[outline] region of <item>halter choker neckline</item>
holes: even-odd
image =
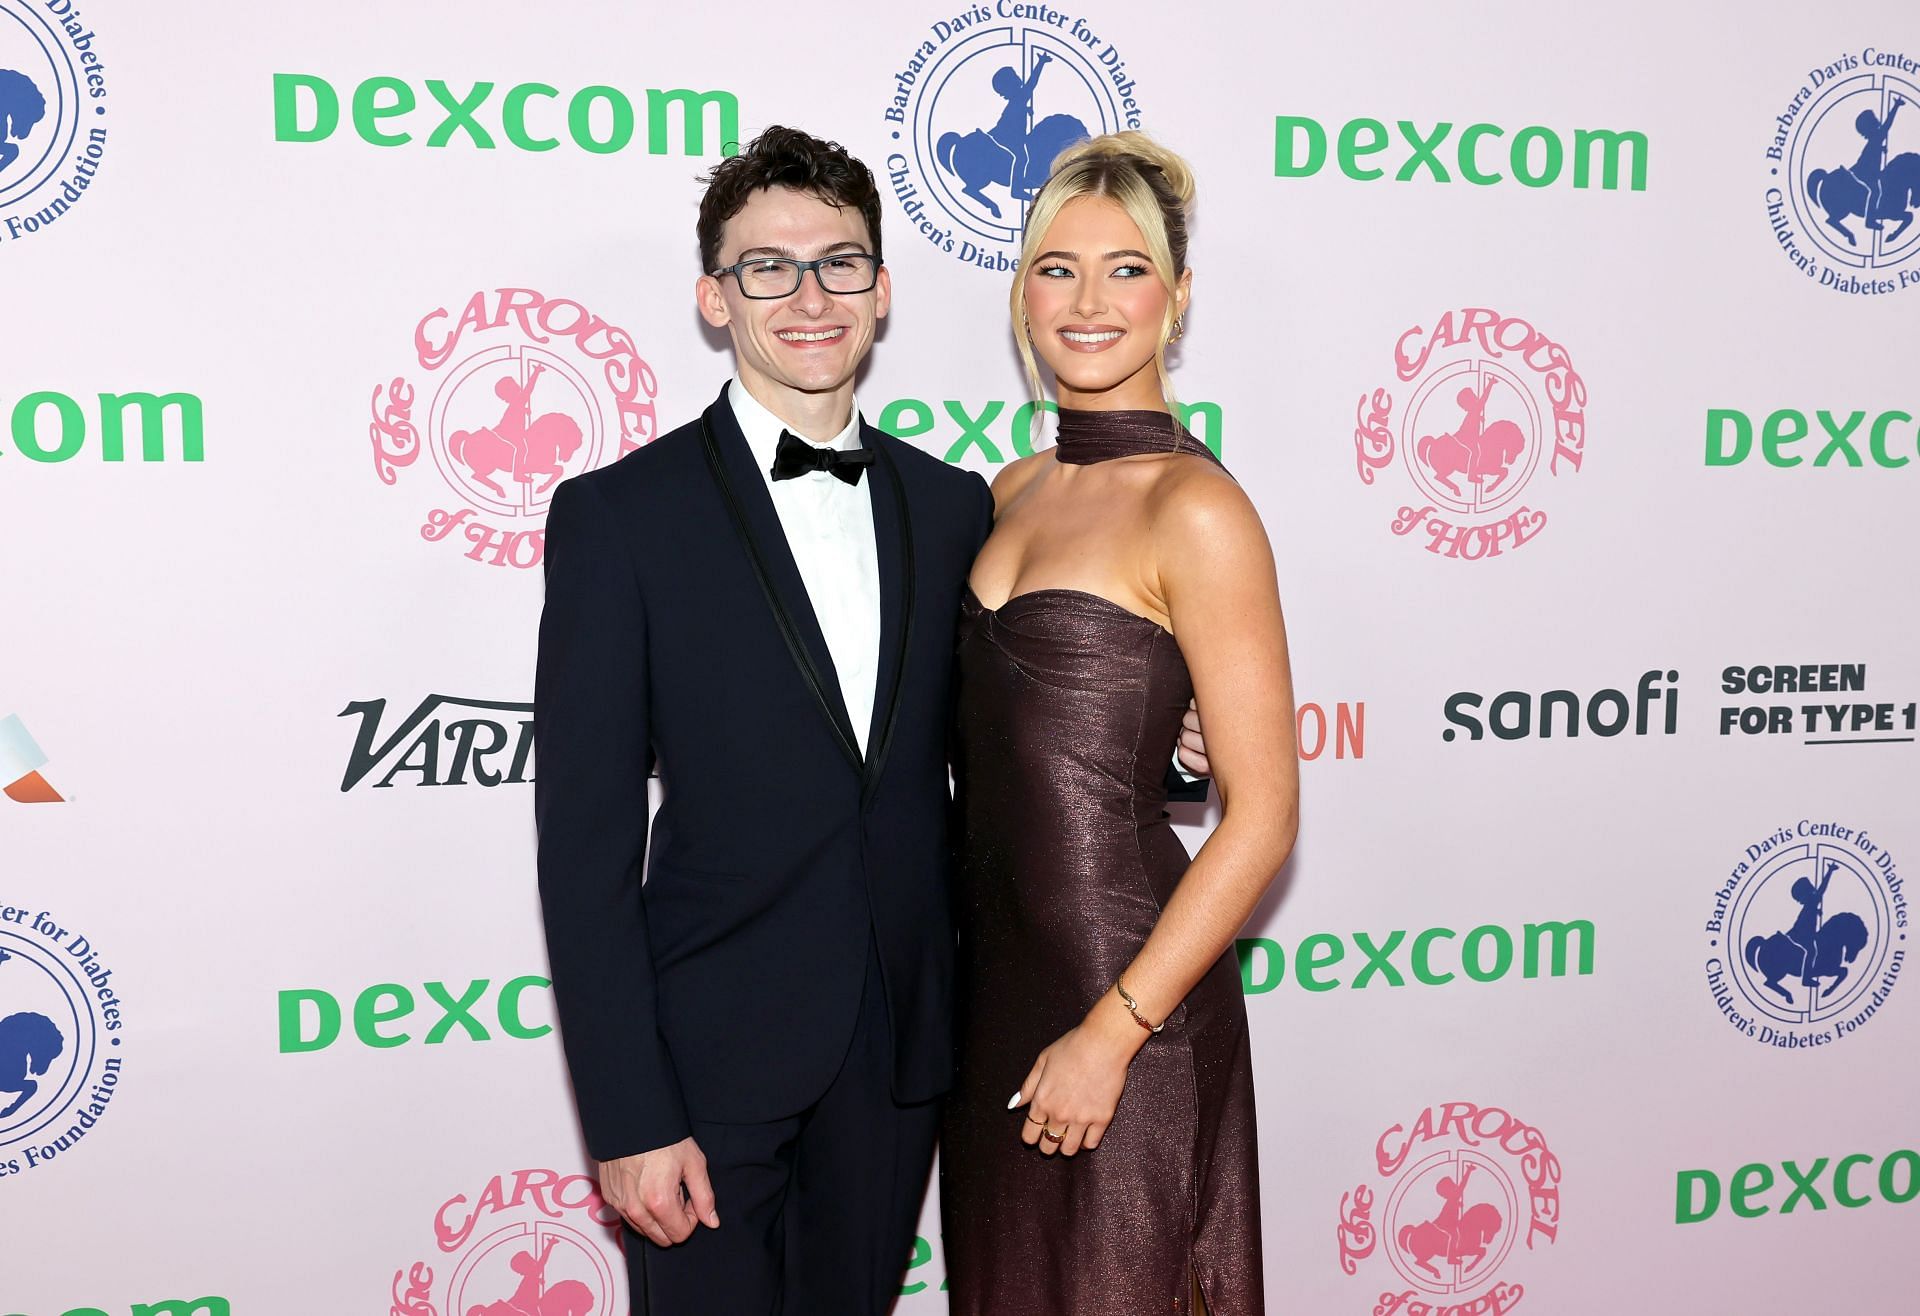
[[[1183,452],[1218,462],[1211,450],[1176,423],[1171,413],[1149,409],[1095,410],[1059,408],[1056,459],[1067,464],[1085,465],[1121,457],[1149,453]]]

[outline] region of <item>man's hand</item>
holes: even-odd
[[[1190,700],[1189,707],[1183,716],[1182,729],[1178,740],[1177,757],[1181,765],[1192,777],[1211,777],[1210,767],[1201,730],[1201,725],[1196,703]]]
[[[721,1225],[704,1157],[692,1136],[664,1148],[600,1163],[599,1179],[602,1198],[620,1212],[635,1230],[663,1248],[686,1241],[701,1222],[716,1230]]]

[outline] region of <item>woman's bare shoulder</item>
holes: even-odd
[[[1053,460],[1052,449],[1015,459],[996,474],[990,484],[995,503],[996,514],[1004,510]]]
[[[1264,539],[1264,530],[1251,499],[1223,466],[1202,456],[1182,453],[1170,456],[1157,475],[1153,492],[1154,519],[1181,535],[1254,532]]]

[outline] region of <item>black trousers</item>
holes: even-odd
[[[706,1157],[722,1226],[717,1231],[702,1225],[681,1245],[664,1249],[628,1228],[625,1233],[633,1316],[884,1316],[898,1297],[926,1187],[938,1125],[938,1101],[902,1106],[891,1099],[891,1039],[878,959],[870,950],[862,1006],[842,1068],[818,1102],[792,1117],[762,1124],[720,1124],[693,1119],[693,1135]]]

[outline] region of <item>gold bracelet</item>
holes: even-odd
[[[1141,1014],[1136,1000],[1124,987],[1123,978],[1116,978],[1115,989],[1123,1003],[1136,1023],[1151,1034],[1159,1034],[1165,1026],[1165,1021],[1158,1025],[1151,1024]]]

